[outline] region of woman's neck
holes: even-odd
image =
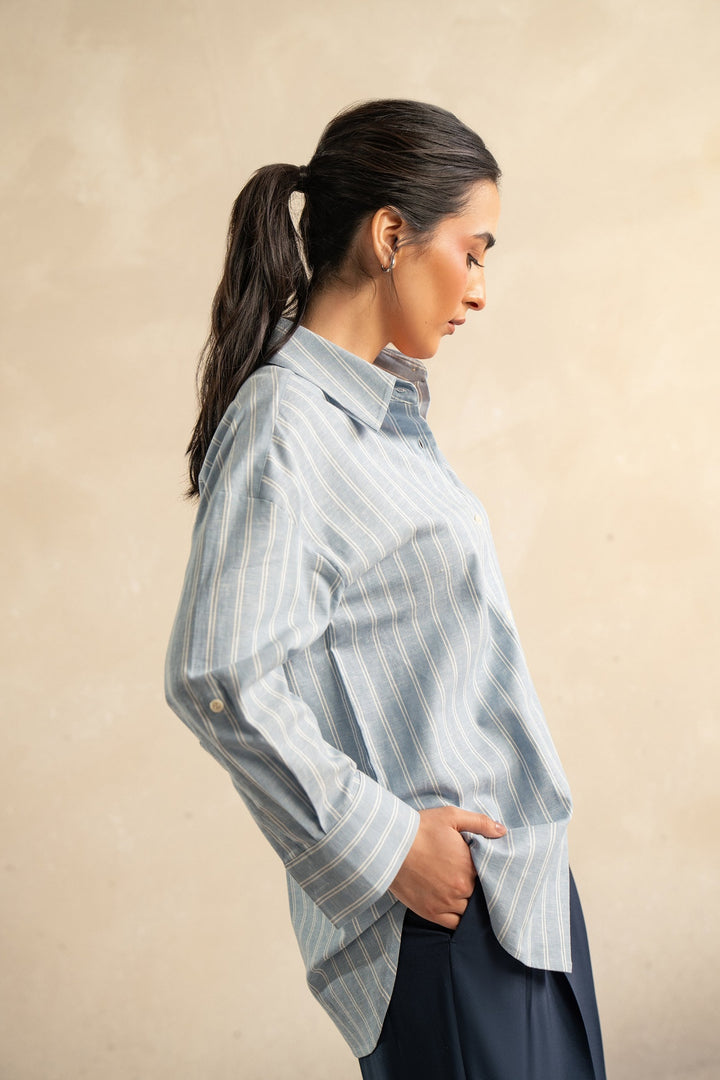
[[[301,325],[329,341],[371,363],[388,343],[389,339],[383,327],[383,320],[374,283],[370,282],[355,287],[339,284],[329,285],[310,298],[307,308],[301,320]]]

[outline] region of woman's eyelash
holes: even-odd
[[[484,264],[480,263],[472,254],[468,254],[468,262],[480,268],[484,268]]]

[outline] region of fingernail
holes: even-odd
[[[494,824],[499,828],[504,829],[505,827],[501,822],[497,821],[495,821]]]

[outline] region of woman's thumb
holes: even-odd
[[[484,814],[458,809],[456,818],[453,823],[456,829],[477,834],[490,838],[497,838],[504,835],[507,831],[505,826]]]

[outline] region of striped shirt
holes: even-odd
[[[572,809],[569,790],[521,651],[483,506],[454,473],[440,452],[425,418],[426,390],[423,365],[386,349],[373,366],[301,327],[281,350],[246,381],[219,426],[204,463],[190,558],[167,658],[166,688],[169,704],[225,769],[287,869],[291,915],[311,987],[358,1057],[376,1046],[394,982],[404,912],[388,889],[413,843],[420,809],[450,805],[487,814],[508,826],[504,838],[466,834],[498,939],[507,951],[530,967],[571,970],[566,830]]]

